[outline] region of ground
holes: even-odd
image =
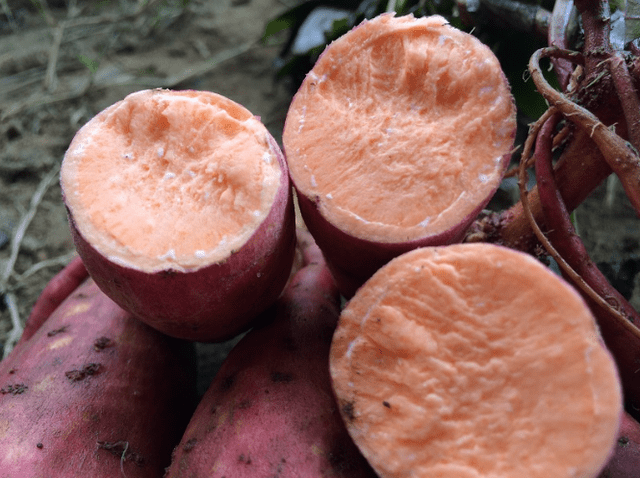
[[[237,101],[259,116],[279,142],[291,94],[284,84],[274,82],[273,62],[278,53],[278,38],[269,46],[260,43],[266,21],[295,4],[295,0],[130,0],[76,1],[48,0],[48,9],[34,7],[45,3],[10,1],[6,3],[11,15],[0,15],[0,291],[10,292],[16,306],[12,313],[5,296],[0,305],[0,351],[12,328],[12,318],[23,321],[44,285],[72,256],[74,251],[57,180],[60,161],[75,132],[96,113],[135,90],[157,87],[212,90]],[[640,222],[626,201],[620,188],[609,188],[614,201],[606,201],[607,188],[604,184],[579,210],[576,216],[579,230],[596,260],[630,297],[635,291],[634,304],[640,307],[640,226]],[[232,343],[213,346],[200,346],[201,391]],[[19,241],[12,243],[12,239],[22,226],[27,226]]]

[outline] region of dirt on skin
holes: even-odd
[[[7,2],[12,18],[0,12],[0,294],[0,353],[12,330],[12,321],[24,322],[35,300],[51,277],[69,261],[74,251],[58,181],[58,167],[75,132],[95,114],[134,91],[157,87],[210,90],[228,97],[258,115],[279,143],[291,95],[285,85],[273,82],[273,63],[285,38],[275,38],[271,46],[259,43],[267,20],[300,2],[296,0],[105,0],[100,2],[49,0],[45,2]],[[576,213],[578,229],[594,259],[638,309],[640,304],[640,224],[619,186],[608,189],[603,184]],[[225,356],[238,339],[220,345],[197,345],[200,369],[199,390],[202,394]],[[11,238],[26,226],[15,248]]]

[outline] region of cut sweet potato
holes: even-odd
[[[362,286],[343,310],[333,339],[330,361],[333,384],[349,433],[380,477],[497,478],[592,478],[597,476],[611,454],[616,440],[622,409],[621,390],[615,365],[608,351],[601,345],[593,316],[577,292],[532,257],[500,246],[476,243],[416,249],[390,261]]]
[[[319,250],[312,240],[302,239],[305,267],[298,271],[271,312],[273,321],[248,333],[232,350],[198,407],[179,445],[175,450],[166,478],[321,477],[372,478],[376,476],[350,439],[339,414],[331,388],[328,366],[328,356],[331,338],[339,313],[339,295]]]
[[[162,332],[178,337],[204,341],[224,340],[248,328],[250,321],[276,299],[282,290],[289,274],[295,246],[294,215],[288,171],[280,149],[264,126],[245,108],[217,94],[204,91],[147,90],[134,93],[100,113],[78,132],[65,155],[61,172],[61,185],[77,250],[98,286],[119,305]]]
[[[189,349],[191,345],[161,334],[123,310],[101,292],[92,280],[88,280],[74,291],[49,317],[28,340],[21,343],[0,365],[0,478],[69,478],[73,477],[110,478],[125,476],[129,478],[159,478],[169,463],[171,451],[178,442],[195,405],[195,360]]]
[[[418,246],[447,244],[458,240],[498,187],[508,162],[516,131],[515,106],[499,62],[490,49],[475,38],[448,25],[443,17],[436,16],[416,19],[411,16],[396,17],[384,14],[358,26],[328,46],[302,84],[289,107],[283,134],[284,150],[305,222],[325,255],[343,294],[350,297],[359,285],[389,259]]]

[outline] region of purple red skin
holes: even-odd
[[[97,251],[80,233],[72,213],[68,210],[69,223],[76,248],[91,276],[103,292],[119,305],[149,325],[172,337],[204,342],[224,341],[248,329],[253,319],[278,298],[289,276],[295,251],[295,220],[291,187],[286,163],[275,141],[271,136],[272,150],[276,153],[282,172],[280,186],[267,217],[241,249],[233,252],[226,260],[187,272],[171,270],[149,273],[114,263]]]
[[[352,442],[340,417],[330,383],[328,356],[331,338],[338,319],[340,302],[338,292],[317,246],[311,245],[304,253],[306,265],[293,278],[276,305],[265,314],[271,321],[249,332],[230,353],[198,407],[180,443],[174,451],[173,460],[164,478],[236,478],[277,476],[281,478],[293,477],[376,478],[375,474]],[[302,243],[314,242],[306,239]]]
[[[159,333],[124,311],[102,293],[89,279],[64,301],[32,337],[11,353],[0,365],[0,478],[68,478],[75,477],[110,478],[122,476],[129,478],[156,478],[162,476],[165,467],[169,464],[171,451],[181,437],[195,405],[195,361],[188,351],[191,345]]]
[[[339,290],[344,297],[351,298],[360,286],[380,268],[392,259],[406,252],[420,247],[446,245],[458,242],[462,240],[469,226],[490,200],[499,186],[499,184],[466,216],[455,227],[437,234],[430,235],[411,241],[387,243],[373,241],[353,236],[335,226],[322,213],[319,208],[320,199],[307,197],[296,187],[294,182],[301,214],[307,227],[313,236],[324,255]],[[510,154],[503,155],[502,166],[504,172],[510,160]]]
[[[640,474],[640,424],[629,414],[625,413],[622,418],[619,434],[619,438],[613,455],[601,473],[597,478],[637,478]]]
[[[476,208],[451,229],[410,241],[388,243],[378,242],[356,237],[340,229],[333,224],[319,210],[320,198],[307,196],[296,186],[295,180],[291,178],[296,192],[302,217],[305,223],[321,250],[341,294],[348,299],[352,297],[360,286],[380,268],[395,257],[419,247],[446,245],[459,242],[464,238],[465,232],[494,195],[500,185],[499,180],[483,201],[479,202]],[[503,154],[501,162],[502,176],[505,173],[511,158],[511,152]],[[517,128],[515,124],[511,136],[514,141]],[[501,72],[502,81],[508,84],[506,76]],[[366,20],[353,28],[358,29],[365,24]],[[282,146],[286,158],[286,145]],[[319,58],[326,54],[326,48]],[[393,12],[382,15],[395,15]]]
[[[23,332],[16,346],[17,347],[30,338],[66,298],[89,276],[80,257],[76,257],[49,281],[36,301],[26,321]]]

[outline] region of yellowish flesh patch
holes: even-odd
[[[47,347],[48,350],[53,350],[65,347],[70,344],[73,340],[74,338],[71,336],[65,336],[67,337],[62,337],[50,343]]]
[[[281,169],[265,127],[245,108],[217,94],[194,91],[147,90],[132,94],[99,114],[79,131],[66,154],[60,176],[66,202],[82,235],[103,254],[116,262],[145,270],[161,270],[169,267],[179,270],[195,268],[225,258],[230,251],[239,249],[266,217],[280,185]]]

